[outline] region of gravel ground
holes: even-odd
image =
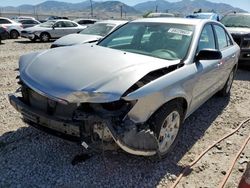
[[[237,127],[242,120],[250,117],[250,72],[246,70],[239,70],[233,85],[231,97],[227,99],[223,98],[213,97],[186,120],[180,142],[176,147],[175,151],[166,158],[160,161],[153,161],[143,157],[132,156],[121,151],[117,152],[105,152],[104,155],[97,154],[85,161],[80,162],[74,166],[71,163],[75,156],[82,154],[83,151],[81,147],[75,144],[43,133],[27,125],[20,120],[20,116],[8,102],[7,95],[18,88],[15,78],[17,75],[16,69],[19,56],[32,51],[49,48],[50,43],[30,43],[28,40],[22,39],[17,40],[6,40],[4,45],[0,45],[0,160],[0,187],[170,187],[183,168],[191,162],[205,149],[212,143]],[[235,134],[215,147],[198,162],[188,176],[184,177],[177,187],[184,188],[191,188],[200,187],[213,188],[218,186],[225,174],[232,160],[240,148],[242,143],[250,133],[250,123],[248,123]],[[226,186],[227,188],[236,187],[250,158],[250,142],[241,155]]]

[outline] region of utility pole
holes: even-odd
[[[120,13],[121,11],[120,15],[121,13],[121,19],[123,15],[123,7],[124,6],[120,5]]]
[[[92,0],[90,0],[91,10],[91,18],[93,18],[93,7]]]
[[[158,11],[158,5],[156,5],[155,10],[156,14]]]

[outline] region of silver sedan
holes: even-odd
[[[113,31],[118,28],[127,23],[127,21],[121,20],[104,20],[106,21],[101,21],[89,26],[89,27],[85,29],[78,34],[73,34],[67,35],[56,40],[51,46],[51,48],[58,47],[68,46],[86,43],[95,42],[99,40]]]
[[[157,155],[166,156],[174,147],[181,132],[183,121],[213,95],[217,93],[225,97],[229,95],[236,70],[240,49],[222,24],[211,20],[172,18],[152,18],[133,21],[123,26],[106,37],[96,45],[88,44],[52,49],[41,52],[35,52],[21,57],[19,62],[20,80],[21,87],[16,93],[9,95],[10,102],[22,115],[24,120],[31,125],[50,133],[80,142],[85,149],[115,149],[117,145],[125,151],[132,154],[147,156]]]
[[[36,41],[38,39],[43,42],[46,42],[50,40],[51,39],[56,39],[66,35],[79,32],[86,28],[86,26],[82,26],[78,24],[75,22],[68,20],[51,20],[40,24],[33,27],[28,28],[21,31],[21,37],[28,38],[32,41]]]

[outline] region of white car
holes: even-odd
[[[21,37],[28,38],[32,41],[36,41],[38,39],[43,42],[47,42],[51,39],[56,39],[66,35],[79,32],[86,28],[86,26],[82,26],[75,22],[68,20],[49,20],[49,21],[42,23],[33,27],[28,28],[21,31]]]
[[[17,39],[20,35],[21,31],[23,28],[22,24],[20,23],[18,23],[8,18],[2,17],[0,17],[0,26],[4,27],[9,32],[10,36],[10,38],[15,39]]]
[[[72,34],[62,37],[54,42],[53,43],[51,46],[51,48],[66,46],[70,46],[80,44],[95,42],[101,39],[116,29],[127,23],[127,21],[123,20],[108,20],[104,21],[101,21],[94,24],[85,29],[78,34]]]

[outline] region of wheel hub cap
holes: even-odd
[[[180,124],[180,116],[178,112],[177,111],[173,111],[167,116],[162,125],[158,139],[159,143],[159,151],[162,153],[166,152],[173,143],[178,133]]]

